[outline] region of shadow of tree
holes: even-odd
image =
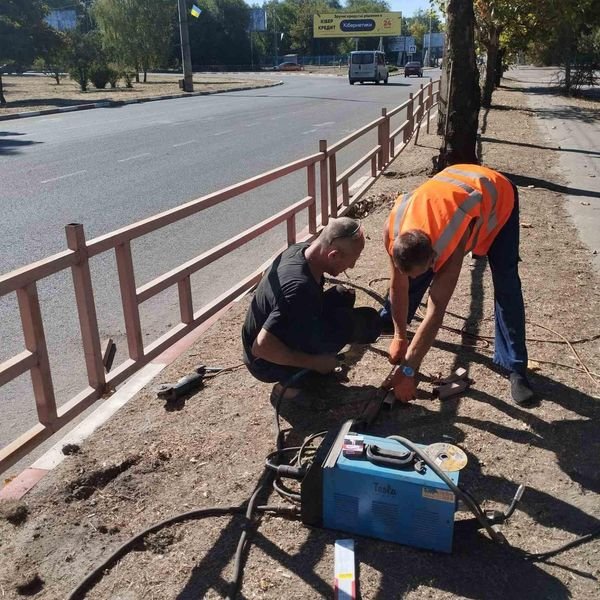
[[[25,133],[0,131],[0,155],[13,155],[18,154],[20,148],[28,146],[34,145],[42,143],[30,140],[8,139],[13,137],[25,135]]]

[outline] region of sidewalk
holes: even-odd
[[[518,180],[522,214],[521,271],[526,303],[532,380],[542,400],[529,410],[511,404],[507,381],[491,368],[491,342],[444,330],[422,367],[433,376],[463,365],[475,383],[462,398],[440,402],[431,397],[431,387],[422,383],[423,397],[377,421],[374,435],[400,434],[420,444],[452,440],[468,451],[470,464],[461,472],[461,483],[489,508],[506,508],[520,482],[528,486],[518,510],[502,530],[511,544],[535,552],[553,548],[598,527],[600,516],[600,453],[598,388],[555,331],[576,342],[573,347],[592,373],[600,373],[600,285],[590,263],[590,250],[581,244],[560,192],[569,187],[559,170],[555,151],[544,143],[537,120],[520,88],[509,82],[493,96],[496,108],[482,114],[482,161]],[[35,599],[62,598],[103,559],[132,535],[167,517],[196,508],[239,504],[250,496],[261,473],[265,456],[274,449],[275,429],[268,385],[253,380],[242,367],[209,381],[202,390],[168,410],[155,394],[156,385],[177,380],[199,364],[233,366],[240,364],[240,328],[249,299],[245,298],[188,350],[32,490],[18,503],[0,503],[0,514],[29,510],[24,522],[16,525],[0,517],[0,588],[6,598],[18,598],[17,585],[39,590]],[[495,599],[590,598],[597,596],[600,568],[598,539],[563,554],[550,564],[527,563],[505,547],[494,545],[482,534],[467,536],[457,530],[452,555],[436,554],[368,539],[357,539],[356,559],[360,569],[359,589],[363,599],[394,598],[445,600],[454,597]],[[225,598],[242,521],[238,518],[219,518],[185,522],[149,536],[142,549],[130,552],[96,584],[88,599]],[[264,516],[247,559],[242,593],[247,598],[321,598],[333,595],[333,541],[347,534],[305,528],[300,522]],[[357,209],[369,238],[363,255],[349,276],[353,282],[384,292],[388,270],[380,233],[394,196],[423,183],[440,142],[436,136],[420,135],[419,144],[404,151]],[[313,394],[313,410],[306,412],[284,403],[281,417],[294,428],[290,443],[356,415],[390,369],[384,355],[390,340],[383,338],[374,345],[349,352],[348,381],[341,384],[328,379]],[[466,261],[444,325],[493,336],[491,281],[482,261],[471,269]],[[359,291],[358,303],[375,305],[373,299]],[[268,504],[283,502],[274,494]]]

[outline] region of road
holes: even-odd
[[[88,239],[95,237],[293,160],[317,152],[319,138],[334,142],[380,115],[382,107],[392,108],[403,102],[425,79],[393,77],[388,85],[349,85],[344,77],[281,74],[284,85],[272,88],[53,115],[3,122],[0,134],[0,202],[5,212],[0,227],[0,274],[65,249],[64,225],[71,222],[83,222]],[[211,247],[305,196],[305,173],[288,177],[283,184],[273,184],[151,235],[133,245],[137,286]],[[58,404],[63,403],[86,384],[70,274],[66,271],[40,282],[39,289]],[[193,278],[195,308],[212,299],[260,263],[285,239],[283,229]],[[101,336],[116,338],[118,348],[117,363],[125,359],[124,329],[113,254],[106,253],[91,260]],[[0,389],[0,447],[37,422],[28,374]],[[142,323],[147,341],[153,340],[178,320],[175,292],[165,292],[142,306]],[[20,351],[23,346],[15,297],[0,298],[0,362]],[[341,158],[338,173],[377,143],[375,133]]]

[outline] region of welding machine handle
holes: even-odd
[[[400,467],[413,464],[415,457],[415,453],[409,450],[401,451],[396,451],[387,449],[383,449],[378,446],[373,444],[366,447],[366,458],[375,464],[391,467]]]

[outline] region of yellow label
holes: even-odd
[[[429,499],[451,503],[455,503],[455,497],[454,493],[448,490],[444,490],[433,488],[428,488],[424,487],[422,490],[422,496]]]
[[[337,577],[339,579],[351,579],[353,578],[353,574],[351,573],[340,573],[342,574],[338,574]]]

